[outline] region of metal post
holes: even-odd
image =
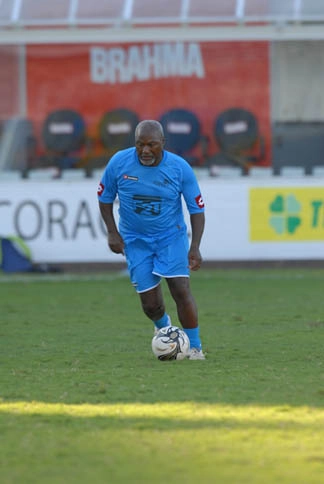
[[[127,22],[131,19],[133,10],[133,0],[125,0],[122,17],[123,17],[123,20]]]
[[[293,9],[294,20],[296,21],[300,20],[301,9],[302,5],[302,0],[294,0],[294,4]]]
[[[70,26],[76,24],[76,16],[77,14],[79,1],[77,0],[70,0],[69,11],[68,18],[68,22]]]
[[[237,19],[237,20],[242,21],[243,17],[244,17],[245,7],[245,0],[237,0],[236,5],[235,15]]]
[[[182,0],[181,7],[181,19],[182,23],[184,23],[188,22],[188,17],[190,4],[190,0]]]
[[[22,0],[14,0],[14,2],[11,15],[11,22],[13,23],[17,23],[20,16],[22,3]]]

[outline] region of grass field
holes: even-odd
[[[78,275],[60,275],[0,276],[0,484],[95,483],[122,484],[126,483],[275,484],[318,484],[324,481],[324,270],[297,269],[203,270],[192,275],[192,286],[200,311],[201,336],[207,356],[207,361],[160,362],[152,356],[150,344],[154,326],[142,315],[138,299],[126,276],[121,273]],[[174,305],[165,291],[169,314],[177,325]]]

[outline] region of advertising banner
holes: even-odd
[[[126,109],[137,115],[139,119],[160,119],[168,111],[174,109],[190,110],[197,118],[201,126],[201,132],[208,146],[208,156],[212,155],[219,150],[215,137],[215,123],[221,112],[230,108],[242,108],[255,114],[265,146],[265,155],[260,164],[270,164],[271,154],[269,42],[187,42],[169,43],[166,38],[166,42],[111,45],[107,44],[97,45],[31,45],[27,47],[27,115],[33,122],[41,146],[43,124],[47,115],[58,109],[73,109],[84,117],[87,127],[87,135],[91,141],[93,149],[100,150],[99,125],[105,114],[117,109]]]
[[[273,188],[251,188],[250,193],[251,227],[251,231],[250,235],[251,241],[275,241],[279,242],[290,241],[313,241],[320,240],[324,241],[324,187],[283,187]]]
[[[290,182],[274,179],[267,181],[245,179],[217,181],[212,179],[200,180],[200,185],[206,209],[206,227],[201,246],[204,261],[302,260],[324,259],[324,183],[314,181]],[[2,236],[15,235],[21,236],[31,249],[35,262],[75,263],[90,262],[123,262],[124,258],[111,252],[107,245],[106,231],[99,212],[97,197],[97,181],[93,180],[78,182],[71,182],[60,180],[45,182],[28,181],[0,183],[0,215]],[[185,214],[190,238],[189,214]],[[115,215],[118,223],[118,203],[115,207]]]

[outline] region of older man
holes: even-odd
[[[98,191],[98,195],[100,210],[108,232],[108,245],[114,253],[125,255],[131,280],[140,298],[143,310],[146,316],[153,321],[156,330],[171,324],[170,318],[166,311],[160,281],[165,278],[170,292],[176,304],[178,318],[190,341],[189,360],[204,360],[199,330],[197,305],[191,292],[189,280],[190,271],[196,271],[201,267],[202,259],[199,248],[204,228],[204,205],[199,186],[191,166],[182,158],[164,149],[165,141],[162,125],[154,120],[145,120],[138,124],[135,131],[135,147],[117,152],[108,163],[101,180]],[[190,215],[191,234],[191,243],[189,243],[182,205],[182,196]],[[118,229],[113,214],[113,203],[118,194],[120,204]]]

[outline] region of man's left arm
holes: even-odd
[[[200,244],[204,230],[205,222],[205,217],[204,212],[195,213],[190,215],[191,230],[192,234],[191,242],[188,255],[189,262],[189,266],[190,270],[197,271],[200,267],[202,262],[202,258],[199,247],[200,247]]]

